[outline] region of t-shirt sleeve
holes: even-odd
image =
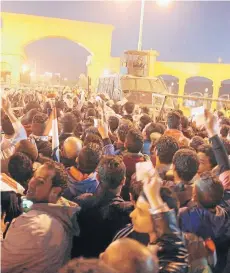
[[[13,144],[15,144],[21,140],[26,139],[27,139],[27,136],[25,128],[23,126],[20,121],[19,121],[12,123],[12,125],[14,129],[15,133],[14,137],[12,141]]]

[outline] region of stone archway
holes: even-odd
[[[32,82],[36,82],[44,80],[44,75],[48,72],[52,74],[51,84],[57,84],[66,85],[76,84],[79,77],[81,73],[87,74],[87,61],[91,53],[77,43],[68,39],[60,37],[45,37],[45,38],[38,40],[32,42],[25,46],[24,49],[27,60],[26,65],[30,71],[32,76],[31,79]]]
[[[197,77],[193,77],[187,78],[185,87],[184,92],[187,95],[193,95],[193,93],[200,93],[202,97],[206,91],[208,97],[212,97],[213,91],[213,82],[212,80],[205,77],[195,76]]]
[[[179,79],[176,77],[172,75],[166,74],[162,74],[164,75],[160,75],[157,77],[161,77],[164,81],[168,88],[170,93],[174,94],[178,94],[179,88]]]
[[[88,71],[89,76],[90,76],[94,82],[98,76],[102,73],[103,69],[110,64],[110,58],[112,34],[114,27],[111,25],[106,25],[94,23],[77,21],[55,18],[36,16],[22,14],[6,13],[4,12],[0,14],[3,21],[3,26],[1,30],[2,38],[2,47],[1,54],[5,56],[5,57],[11,65],[13,69],[12,77],[14,82],[18,82],[20,77],[20,69],[23,62],[25,62],[26,58],[24,51],[24,47],[31,42],[47,37],[61,37],[75,42],[89,51],[92,56]]]
[[[228,99],[230,99],[230,79],[225,79],[227,80],[223,80],[221,83],[221,86],[219,90],[219,97],[226,95],[228,95]]]

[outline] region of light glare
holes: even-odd
[[[107,69],[105,69],[103,73],[104,76],[108,76],[110,73],[111,72]]]
[[[173,1],[171,0],[156,0],[157,5],[161,6],[162,7],[166,7]]]
[[[23,64],[22,67],[22,73],[24,73],[28,71],[29,70],[29,66],[25,64]]]

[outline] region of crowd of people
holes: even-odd
[[[86,100],[80,93],[70,97],[68,102],[59,94],[13,95],[6,92],[2,98],[1,123],[1,224],[2,231],[1,248],[1,269],[3,273],[137,273],[230,273],[230,267],[230,119],[219,111],[213,113],[207,109],[204,113],[204,124],[200,127],[180,110],[170,110],[165,120],[153,121],[149,108],[136,105],[131,102],[113,102],[103,94]],[[53,138],[47,129],[53,107],[57,111],[60,162],[54,161]],[[12,106],[19,103],[23,108],[15,112]]]

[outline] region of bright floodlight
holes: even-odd
[[[108,76],[110,73],[111,72],[107,69],[105,69],[103,73],[104,76]]]
[[[34,77],[35,76],[35,72],[31,72],[30,75],[30,77]]]
[[[24,73],[28,71],[29,70],[29,66],[25,64],[23,64],[22,67],[22,73]]]
[[[65,81],[69,80],[65,77],[64,80]]]
[[[165,7],[169,5],[171,1],[172,3],[172,0],[171,0],[156,0],[156,3],[160,6]]]

